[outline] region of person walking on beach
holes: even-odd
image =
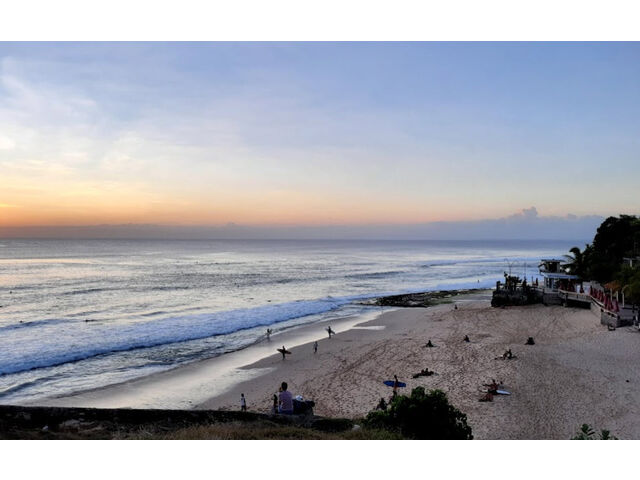
[[[327,331],[330,339],[332,334],[336,335],[335,334],[335,330],[334,332],[330,326],[328,326]]]
[[[268,341],[270,341],[270,336],[272,332],[272,329],[268,328],[266,331],[266,336]]]
[[[398,392],[399,381],[396,374],[395,376],[394,374],[393,394],[392,392],[393,397],[396,397]]]
[[[245,393],[241,393],[240,404],[241,402],[241,411],[246,412],[247,410],[246,404],[246,400],[244,394]]]
[[[281,384],[279,396],[279,403],[278,412],[281,414],[293,414],[293,398],[291,393],[287,390],[288,386],[287,382],[282,382]]]
[[[318,347],[318,343],[316,340],[314,343],[313,349],[314,347],[314,354],[318,353],[317,352]]]

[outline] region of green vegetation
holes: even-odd
[[[402,439],[398,434],[386,430],[363,428],[329,432],[307,427],[295,425],[285,425],[273,423],[266,421],[256,422],[237,422],[190,426],[166,432],[151,428],[142,428],[137,431],[127,432],[120,436],[115,436],[114,439],[161,440],[389,440]]]
[[[369,413],[364,422],[365,427],[369,429],[382,429],[392,432],[399,433],[402,437],[410,439],[473,439],[471,427],[467,423],[467,416],[449,403],[445,393],[440,390],[433,390],[427,393],[422,386],[413,389],[410,396],[398,396],[393,399],[386,410],[377,410]]]
[[[574,437],[572,437],[572,440],[618,440],[618,438],[611,435],[609,430],[601,429],[599,436],[596,436],[594,431],[591,426],[587,424],[583,424],[580,429]]]
[[[592,244],[586,245],[584,250],[574,247],[570,249],[571,255],[566,255],[567,261],[566,268],[568,272],[579,276],[583,279],[595,280],[602,284],[614,281],[619,283],[619,288],[624,288],[625,295],[635,303],[640,303],[640,269],[636,267],[632,268],[624,265],[622,260],[626,257],[633,258],[640,256],[640,218],[628,215],[621,215],[617,217],[609,217],[598,228]]]
[[[363,427],[362,420],[329,417],[270,415],[253,412],[227,411],[138,409],[108,409],[6,406],[0,405],[0,439],[84,439],[230,439],[333,439],[352,440],[379,439],[383,440],[402,439],[400,434],[389,430]]]

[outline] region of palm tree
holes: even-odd
[[[585,271],[585,262],[584,253],[577,247],[573,247],[568,251],[573,255],[565,255],[566,263],[565,261],[564,267],[568,274],[577,275],[580,279],[582,281]]]

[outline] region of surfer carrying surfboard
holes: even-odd
[[[326,330],[327,330],[329,337],[330,339],[332,334],[335,335],[335,330],[334,332],[330,326],[328,326]]]
[[[407,387],[405,383],[399,381],[396,375],[394,375],[394,380],[386,380],[382,382],[389,387],[393,387],[393,396],[394,398],[397,394],[398,388],[402,388]]]
[[[283,348],[277,349],[278,352],[282,354],[283,360],[285,360],[286,354],[291,354],[291,352],[286,349],[284,345],[281,347]]]

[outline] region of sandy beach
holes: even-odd
[[[389,398],[391,391],[381,383],[395,374],[411,388],[420,385],[444,390],[452,403],[468,415],[476,439],[569,439],[584,422],[598,429],[608,429],[621,438],[640,438],[640,409],[635,401],[640,393],[640,380],[634,367],[640,359],[639,333],[629,328],[609,332],[590,311],[558,307],[535,306],[500,309],[491,308],[486,300],[457,301],[458,309],[445,305],[424,309],[402,309],[388,313],[333,338],[320,341],[318,353],[314,355],[310,344],[297,347],[286,361],[275,355],[246,367],[250,369],[272,368],[269,373],[237,386],[225,394],[204,402],[200,407],[236,409],[240,392],[248,396],[250,409],[268,411],[270,400],[280,381],[286,380],[294,393],[316,401],[316,413],[321,415],[356,417],[365,415],[382,397]],[[480,390],[493,378],[503,381],[512,396],[497,396],[492,403],[479,402]],[[413,379],[412,375],[427,367],[438,375]],[[509,347],[518,358],[513,360],[495,360]],[[536,346],[524,346],[527,336],[534,336]],[[436,348],[423,348],[429,338]],[[462,342],[464,335],[469,335],[471,343]]]
[[[426,308],[402,308],[363,318],[350,318],[331,325],[339,333],[329,340],[321,323],[296,330],[244,350],[136,381],[39,403],[60,406],[160,408],[164,406],[201,409],[239,410],[240,392],[246,395],[249,411],[268,413],[279,384],[286,380],[292,393],[316,401],[315,413],[322,416],[357,418],[366,415],[382,398],[389,399],[392,390],[381,383],[395,375],[407,384],[407,393],[415,386],[443,389],[453,404],[466,414],[476,439],[569,439],[584,422],[600,429],[608,429],[621,438],[640,438],[640,409],[634,401],[640,395],[640,380],[634,367],[640,359],[640,334],[629,327],[609,332],[589,310],[538,305],[523,307],[491,308],[488,293],[457,297],[455,304],[444,304]],[[502,381],[511,396],[497,396],[493,402],[479,402],[483,385],[493,379]],[[284,360],[274,350],[283,343],[293,352]],[[413,379],[412,375],[427,367],[437,373],[433,376]],[[495,359],[509,347],[518,358],[511,360]],[[534,337],[536,345],[523,345],[529,336]],[[312,344],[318,338],[318,352],[314,354]],[[430,338],[435,348],[423,347]],[[465,335],[469,335],[470,343],[462,342]]]

